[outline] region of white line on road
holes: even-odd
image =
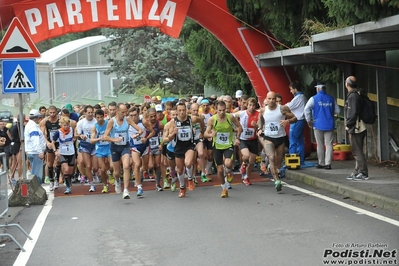
[[[301,192],[305,193],[311,196],[317,197],[321,199],[325,200],[338,205],[352,210],[357,212],[374,218],[391,224],[399,227],[399,221],[371,212],[351,205],[335,199],[316,193],[299,187],[282,182],[284,186]]]
[[[49,192],[49,198],[46,203],[36,221],[30,233],[32,240],[27,239],[23,247],[25,248],[26,252],[20,252],[16,260],[13,265],[16,266],[25,266],[29,259],[37,242],[44,225],[46,219],[52,207],[52,203],[54,199],[54,194]],[[399,227],[399,221],[356,207],[351,205],[329,197],[304,189],[299,187],[282,182],[285,187],[293,189],[301,192],[330,202],[343,207],[371,217],[391,224]]]
[[[48,193],[49,197],[46,203],[36,221],[30,233],[32,240],[27,239],[23,247],[27,251],[25,252],[20,252],[16,260],[13,265],[16,266],[25,266],[27,263],[30,257],[37,242],[44,225],[46,219],[52,207],[52,203],[54,198],[54,194],[52,193]]]

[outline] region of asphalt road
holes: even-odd
[[[179,200],[177,192],[163,191],[145,191],[145,198],[139,199],[123,200],[121,195],[112,194],[104,195],[56,197],[47,208],[49,212],[32,252],[28,251],[30,240],[26,245],[27,253],[19,252],[13,242],[7,242],[5,247],[0,249],[0,266],[47,265],[91,265],[166,265],[327,265],[328,259],[343,259],[343,262],[361,265],[358,260],[363,259],[375,259],[375,250],[384,252],[385,260],[397,260],[397,251],[399,247],[399,220],[396,216],[348,201],[352,206],[359,207],[367,211],[379,212],[376,217],[381,214],[394,224],[367,215],[361,211],[350,209],[311,195],[306,192],[284,187],[281,193],[276,192],[271,182],[253,184],[252,186],[236,185],[229,192],[229,199],[219,199],[221,187],[203,187],[187,192],[187,197]],[[14,220],[30,232],[44,206],[32,206],[21,210]],[[26,238],[15,227],[7,230],[24,245]],[[343,201],[339,196],[329,195],[320,191],[315,192]],[[361,250],[368,258],[359,258]],[[355,250],[359,252],[357,258],[353,258]],[[292,181],[288,181],[292,185],[299,185]],[[375,262],[364,265],[376,265]]]

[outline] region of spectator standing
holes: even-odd
[[[27,158],[31,166],[31,172],[38,180],[39,184],[43,183],[42,182],[43,170],[43,165],[44,153],[46,149],[46,140],[42,131],[40,130],[39,123],[41,119],[41,115],[38,110],[32,109],[29,114],[29,120],[25,127],[24,135],[25,143],[25,150],[27,154]]]
[[[6,157],[7,167],[8,170],[9,166],[9,157],[10,153],[9,149],[11,142],[11,140],[9,130],[6,126],[6,122],[0,121],[0,152],[4,152]],[[0,163],[2,163],[1,161]]]
[[[356,78],[353,76],[349,76],[345,81],[345,86],[348,91],[347,99],[345,103],[345,122],[346,120],[345,128],[349,135],[352,153],[356,161],[355,168],[351,174],[351,175],[346,178],[349,180],[357,180],[355,181],[367,180],[369,179],[368,174],[368,170],[367,163],[365,155],[363,151],[364,141],[367,133],[365,124],[359,117],[360,107],[360,102],[359,95],[360,91],[357,88]]]
[[[300,83],[298,81],[294,81],[289,85],[290,91],[295,97],[289,102],[286,105],[291,111],[298,120],[294,123],[290,123],[289,140],[289,154],[299,154],[301,166],[304,164],[305,156],[304,130],[306,122],[304,114],[304,108],[306,104],[307,100],[305,96],[302,91]]]
[[[17,123],[13,124],[8,132],[11,140],[9,151],[10,151],[11,159],[11,163],[10,167],[11,171],[11,179],[14,179],[14,175],[16,170],[18,171],[18,177],[22,179],[22,170],[23,172],[22,166],[21,145],[20,136],[21,132],[20,127],[20,120],[19,122],[20,117],[18,115],[18,118]],[[24,121],[24,126],[25,126],[27,122],[24,115],[23,119]]]
[[[327,94],[325,84],[320,82],[315,86],[317,94],[309,99],[304,110],[306,120],[309,127],[314,129],[314,133],[317,144],[317,151],[318,163],[316,167],[320,169],[331,169],[331,165],[333,154],[333,149],[332,145],[333,141],[333,132],[335,127],[334,120],[334,114],[339,114],[340,109],[335,100],[332,96]],[[325,150],[323,149],[325,144]]]

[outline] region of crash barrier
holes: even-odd
[[[16,224],[8,224],[7,221],[7,215],[9,207],[8,202],[8,181],[6,165],[6,158],[5,153],[0,153],[0,158],[1,156],[3,164],[3,168],[0,172],[0,219],[4,219],[4,224],[0,224],[0,229],[4,228],[6,229],[10,227],[18,227],[31,241],[32,239],[30,236],[20,225]],[[24,252],[26,251],[25,250],[19,243],[11,234],[5,233],[0,233],[0,238],[4,237],[8,237]]]

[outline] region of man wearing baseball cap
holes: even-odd
[[[46,149],[46,141],[42,131],[40,130],[39,123],[42,117],[39,111],[35,109],[32,109],[29,114],[29,120],[25,127],[24,135],[25,143],[25,150],[27,154],[27,159],[29,160],[31,167],[31,172],[38,180],[40,185],[42,183],[43,169],[43,164],[44,152]]]
[[[241,98],[243,94],[242,90],[237,90],[235,94],[236,97],[234,98],[240,99]]]

